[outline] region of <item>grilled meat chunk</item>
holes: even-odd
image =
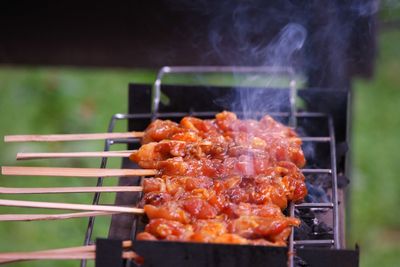
[[[136,235],[139,240],[170,240],[177,241],[284,246],[293,226],[301,224],[298,219],[285,216],[282,211],[290,201],[299,202],[307,195],[304,176],[299,169],[305,165],[305,159],[301,147],[301,140],[292,129],[276,121],[271,116],[265,116],[260,120],[239,120],[234,113],[224,111],[211,120],[203,120],[192,117],[185,117],[179,122],[157,120],[150,124],[145,132],[141,148],[129,158],[144,168],[159,169],[159,176],[145,179],[143,185],[144,196],[142,202],[146,214],[150,221],[143,232]]]

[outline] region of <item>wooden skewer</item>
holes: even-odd
[[[73,213],[53,214],[0,214],[0,221],[32,221],[55,220],[61,220],[66,219],[81,218],[85,217],[104,216],[112,215],[118,213],[116,212],[102,212],[96,211],[94,212],[77,212]]]
[[[90,152],[77,152],[55,153],[26,153],[20,152],[22,153],[17,153],[16,159],[19,160],[37,159],[54,158],[82,158],[105,157],[128,157],[133,153],[137,151],[135,150],[127,150],[125,151],[112,151]]]
[[[39,208],[57,209],[68,210],[77,210],[98,211],[119,212],[123,213],[144,214],[144,210],[139,208],[131,207],[112,206],[100,205],[75,204],[67,203],[44,202],[28,201],[12,200],[4,199],[0,199],[0,206],[26,207]]]
[[[93,140],[111,139],[126,138],[139,138],[143,137],[144,133],[142,132],[120,132],[118,133],[100,133],[78,134],[68,134],[46,135],[9,135],[4,137],[4,142],[46,142],[67,141]]]
[[[34,260],[69,260],[67,259],[72,260],[77,259],[75,260],[84,259],[94,259],[95,257],[95,253],[93,252],[88,252],[60,253],[55,253],[51,254],[47,253],[42,253],[36,252],[38,253],[12,253],[1,255],[0,256],[0,262],[2,263],[19,261]]]
[[[88,246],[83,246],[66,248],[47,250],[28,252],[20,252],[4,253],[0,253],[0,263],[9,263],[17,261],[29,260],[50,259],[77,259],[75,258],[70,258],[74,255],[80,259],[94,259],[96,249],[95,245],[90,245]],[[136,253],[132,251],[123,252],[122,257],[126,259],[133,259],[139,257]],[[122,248],[128,249],[132,247],[132,242],[128,240],[122,242]]]
[[[135,131],[131,132],[124,132],[102,133],[98,133],[76,134],[61,134],[39,135],[10,135],[4,136],[4,142],[48,142],[69,141],[92,140],[114,139],[129,138],[141,138],[144,136],[144,132]],[[281,135],[279,134],[271,133],[271,135]]]
[[[62,134],[40,135],[10,135],[4,136],[4,142],[47,142],[70,141],[93,140],[115,139],[130,138],[141,138],[144,136],[144,132],[134,131],[132,132],[124,132],[102,133],[75,134]],[[268,135],[275,136],[281,136],[281,133],[271,133]],[[302,139],[307,140],[310,138],[304,137],[298,137]],[[319,140],[326,140],[324,138]]]
[[[88,245],[86,246],[80,246],[64,248],[55,249],[47,250],[24,252],[23,253],[27,254],[39,252],[42,253],[46,253],[50,254],[55,253],[62,253],[81,252],[95,252],[97,246],[93,245]],[[132,246],[132,241],[130,240],[126,240],[122,242],[122,247],[126,249],[131,248]],[[14,254],[14,252],[9,252],[11,253],[0,253],[0,257],[2,258],[6,254]]]
[[[16,167],[2,166],[1,171],[2,175],[39,176],[50,176],[73,177],[107,177],[130,176],[152,176],[158,174],[157,170],[149,169],[116,169],[76,168],[65,168],[43,167]]]
[[[42,253],[38,252],[34,253],[33,252],[29,253],[8,253],[0,254],[0,263],[4,264],[5,263],[9,263],[18,261],[37,260],[82,260],[80,259],[94,260],[96,255],[95,256],[95,252],[81,252],[75,253],[77,252],[69,253]],[[127,251],[122,253],[122,258],[127,259],[135,259],[139,257],[135,252],[131,251]]]
[[[140,186],[103,186],[101,187],[62,187],[40,188],[18,188],[0,187],[0,194],[37,194],[58,193],[79,193],[102,192],[140,192],[144,189]]]

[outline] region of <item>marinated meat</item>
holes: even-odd
[[[299,168],[305,166],[305,159],[301,147],[301,140],[292,129],[276,121],[271,116],[265,116],[259,120],[239,120],[234,113],[224,111],[216,115],[215,119],[207,120],[191,117],[184,117],[179,124],[171,121],[156,120],[146,129],[140,149],[129,157],[143,168],[159,169],[159,176],[145,179],[143,185],[144,196],[142,202],[146,214],[150,221],[143,232],[137,235],[138,240],[161,240],[279,246],[284,246],[293,226],[301,224],[298,219],[285,216],[282,211],[287,207],[288,203],[301,201],[307,194],[304,177]]]

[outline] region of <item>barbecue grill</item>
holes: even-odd
[[[303,140],[303,149],[308,163],[302,171],[306,177],[309,194],[303,203],[290,205],[287,212],[290,216],[295,216],[301,219],[301,226],[293,230],[286,248],[238,245],[203,244],[156,241],[134,241],[134,250],[145,258],[145,266],[335,266],[358,266],[358,250],[345,250],[345,212],[346,198],[345,189],[349,169],[349,160],[346,152],[349,146],[348,129],[348,121],[350,110],[350,92],[315,88],[297,89],[293,74],[289,69],[244,67],[163,67],[159,73],[155,85],[141,84],[129,84],[128,114],[115,114],[110,120],[108,131],[113,132],[116,123],[127,123],[128,131],[141,131],[155,118],[178,121],[184,116],[190,115],[202,118],[210,118],[222,110],[230,110],[242,117],[260,118],[263,114],[268,113],[277,120],[295,128]],[[162,77],[168,73],[199,73],[221,72],[250,73],[271,73],[282,72],[290,75],[290,85],[285,88],[269,87],[204,86],[166,85],[162,84]],[[100,266],[121,265],[120,243],[112,240],[135,239],[136,233],[144,228],[143,219],[135,215],[119,214],[112,217],[108,240],[98,241],[98,250],[108,248],[107,253],[97,254],[96,265]],[[241,104],[232,106],[232,101],[239,92],[255,94],[266,104],[256,110],[247,109],[245,113]],[[139,205],[142,193],[116,193],[116,205]],[[103,150],[108,151],[114,144],[126,144],[129,149],[137,149],[140,145],[138,139],[107,139]],[[143,177],[120,177],[119,185],[124,186],[141,185]],[[86,246],[92,243],[92,235],[95,224],[95,217],[90,217],[84,242]],[[123,158],[122,168],[137,168],[133,162]],[[296,97],[305,102],[303,107],[296,109]],[[99,204],[101,193],[95,193],[93,204]],[[107,158],[103,158],[100,168],[107,168]],[[280,99],[279,103],[269,103],[269,99]],[[134,261],[123,262],[128,266],[135,266]],[[97,180],[97,186],[102,186],[102,177]],[[82,260],[81,266],[86,266],[86,261]]]

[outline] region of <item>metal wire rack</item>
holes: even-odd
[[[333,238],[324,240],[294,240],[293,230],[290,237],[288,246],[289,250],[289,267],[294,266],[293,256],[295,252],[296,247],[308,246],[329,247],[340,248],[339,231],[339,225],[338,210],[336,160],[334,128],[332,117],[322,113],[298,112],[293,115],[297,118],[321,118],[325,120],[328,125],[329,132],[329,136],[317,137],[301,137],[304,142],[320,142],[329,143],[330,149],[330,157],[331,167],[326,169],[302,169],[303,174],[327,174],[331,176],[332,182],[331,203],[305,203],[295,204],[291,203],[289,208],[290,216],[295,216],[295,210],[306,209],[328,209],[332,211],[332,218]],[[167,119],[178,119],[187,116],[194,116],[202,118],[213,117],[218,111],[213,112],[195,112],[187,113],[183,112],[163,113],[156,114],[158,118]],[[116,114],[111,118],[107,132],[113,132],[116,122],[122,120],[151,119],[154,114],[148,113],[144,114]],[[104,151],[109,151],[112,145],[117,144],[122,144],[137,143],[138,139],[112,139],[106,140],[104,147]],[[95,217],[91,217],[89,220],[84,243],[86,245],[91,244],[91,238],[95,221]],[[281,112],[283,113],[270,113],[270,115],[276,118],[289,118],[290,113]],[[93,200],[93,204],[98,205],[101,193],[96,193]],[[101,168],[107,168],[107,158],[103,158],[101,162]],[[103,178],[99,177],[97,182],[97,186],[102,186]],[[132,236],[135,236],[136,229],[132,226]],[[82,261],[80,266],[86,266],[86,262]],[[139,203],[131,203],[136,205]]]
[[[287,73],[291,78],[289,86],[289,112],[282,112],[268,113],[273,117],[282,119],[286,119],[287,124],[291,127],[296,128],[298,119],[302,118],[311,119],[319,118],[324,120],[328,129],[328,136],[305,136],[301,137],[303,142],[328,143],[329,145],[330,168],[320,169],[316,168],[308,169],[302,169],[303,174],[325,174],[330,175],[332,187],[331,198],[331,202],[327,203],[302,203],[298,204],[290,203],[289,208],[289,215],[295,217],[295,210],[308,209],[324,209],[332,212],[332,222],[333,238],[322,240],[295,240],[293,228],[289,239],[288,250],[289,252],[288,267],[294,267],[294,257],[296,248],[308,246],[329,247],[340,248],[339,232],[338,193],[336,159],[335,130],[332,116],[323,113],[307,112],[296,112],[296,101],[297,93],[293,70],[289,68],[247,67],[211,67],[207,66],[197,67],[167,67],[160,69],[153,87],[152,98],[153,100],[150,113],[132,114],[116,114],[111,118],[108,128],[108,132],[113,132],[117,121],[124,120],[147,119],[179,119],[185,116],[195,116],[201,118],[210,118],[220,111],[194,112],[159,112],[159,107],[161,92],[161,84],[163,76],[168,73],[203,73],[226,72],[251,73]],[[104,151],[109,151],[111,146],[115,144],[122,144],[137,143],[138,139],[131,139],[110,139],[105,141]],[[95,220],[92,216],[89,220],[84,242],[85,246],[90,244]],[[101,193],[99,192],[94,194],[93,204],[97,205],[100,199]],[[107,158],[102,158],[100,168],[107,168]],[[136,220],[132,228],[131,236],[134,238],[136,234]],[[103,178],[99,177],[97,182],[97,186],[102,186]],[[265,115],[254,111],[252,114],[255,117]],[[84,259],[81,263],[82,267],[86,266],[86,262]],[[139,203],[131,203],[137,205]]]

